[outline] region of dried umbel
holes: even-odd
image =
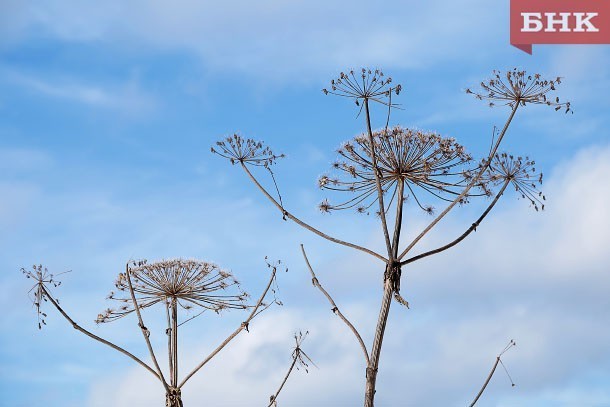
[[[46,325],[46,320],[47,314],[41,310],[41,302],[47,302],[49,298],[48,291],[50,286],[57,287],[62,283],[56,280],[53,274],[49,273],[48,268],[41,265],[33,265],[30,271],[21,267],[21,272],[29,279],[33,279],[35,282],[34,286],[29,290],[30,298],[37,311],[39,329],[42,329],[42,325]]]
[[[515,190],[519,193],[520,197],[529,201],[536,211],[544,210],[544,202],[546,199],[542,192],[537,189],[537,186],[542,184],[543,174],[536,171],[535,162],[527,157],[516,156],[506,153],[503,153],[495,155],[484,177],[491,183],[496,184],[507,182],[514,186]]]
[[[373,143],[377,160],[377,172],[384,195],[390,193],[391,197],[387,204],[388,208],[396,197],[397,186],[399,182],[404,183],[404,188],[413,198],[419,207],[428,212],[432,212],[432,207],[423,204],[418,194],[422,190],[440,199],[450,201],[460,192],[459,187],[463,187],[467,179],[463,167],[473,160],[466,150],[452,138],[444,138],[435,133],[409,129],[398,126],[388,130],[384,129],[373,133]],[[333,164],[333,168],[340,174],[336,177],[322,176],[318,182],[320,188],[353,193],[354,197],[340,204],[332,205],[326,200],[319,206],[322,211],[356,208],[358,212],[365,213],[378,199],[374,170],[371,155],[369,136],[359,135],[352,141],[346,143],[337,151],[342,158]]]
[[[133,263],[129,270],[134,294],[140,310],[161,302],[167,303],[173,302],[185,309],[197,307],[218,312],[224,309],[246,309],[244,302],[248,295],[239,289],[239,283],[228,271],[222,270],[215,264],[196,260],[173,259],[150,263],[142,262]],[[120,273],[115,284],[116,288],[121,292],[125,293],[125,297],[117,297],[113,291],[107,298],[124,303],[116,309],[108,309],[103,313],[98,315],[96,322],[103,323],[118,319],[135,311],[130,293],[129,282],[125,273]],[[234,294],[227,293],[227,289],[234,286],[238,289],[238,293]]]
[[[341,72],[338,78],[332,80],[330,89],[323,89],[324,94],[331,94],[355,99],[357,105],[360,105],[359,100],[369,99],[384,104],[388,104],[385,98],[390,96],[393,91],[397,96],[403,87],[399,84],[391,88],[392,79],[389,77],[385,77],[382,71],[378,69],[374,70],[363,68],[359,72],[351,70],[347,73]]]
[[[481,100],[490,100],[489,105],[492,107],[496,105],[508,105],[512,107],[516,105],[537,104],[542,104],[555,107],[555,110],[565,109],[566,113],[570,111],[570,102],[560,102],[559,97],[552,97],[549,93],[556,90],[556,85],[561,83],[561,78],[558,77],[553,80],[549,80],[542,78],[540,74],[529,75],[524,71],[520,71],[515,68],[503,74],[499,71],[493,71],[494,77],[480,83],[481,91],[473,91],[467,88],[466,92],[474,95]]]
[[[244,139],[235,133],[234,135],[216,143],[217,148],[212,147],[211,152],[219,155],[230,160],[232,164],[238,163],[260,166],[267,168],[275,163],[278,158],[283,158],[284,154],[278,155],[274,154],[269,147],[264,146],[262,142],[258,142],[251,139]]]

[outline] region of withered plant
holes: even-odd
[[[349,195],[335,204],[326,199],[318,207],[324,212],[352,209],[361,214],[375,213],[379,219],[386,252],[379,253],[370,248],[337,238],[305,222],[286,210],[270,167],[284,155],[278,155],[262,143],[234,135],[218,142],[212,148],[212,152],[228,159],[243,170],[247,176],[279,211],[284,219],[289,219],[313,233],[334,243],[352,248],[372,256],[381,262],[379,274],[382,284],[381,304],[372,344],[366,345],[359,332],[342,312],[316,276],[303,248],[303,255],[312,276],[313,283],[326,297],[332,307],[332,311],[342,319],[357,339],[363,354],[365,366],[364,406],[373,407],[382,345],[392,299],[408,308],[408,303],[401,294],[401,275],[405,266],[413,267],[416,261],[444,251],[458,244],[477,228],[510,185],[537,210],[544,209],[544,196],[537,189],[543,178],[536,172],[534,160],[498,151],[517,112],[532,104],[548,105],[557,110],[570,111],[570,105],[551,95],[562,79],[549,80],[514,69],[504,73],[494,72],[492,79],[481,82],[479,90],[466,90],[481,100],[488,101],[490,106],[506,106],[510,113],[499,132],[494,129],[488,154],[477,161],[455,140],[435,133],[389,125],[391,112],[396,106],[392,99],[401,93],[402,88],[379,70],[364,69],[340,74],[323,92],[355,101],[365,125],[364,133],[345,143],[338,150],[339,160],[332,165],[332,172],[319,178],[319,188]],[[486,197],[491,200],[484,211],[462,234],[435,249],[415,254],[416,245],[456,206],[466,204],[476,197]],[[405,204],[418,207],[433,217],[430,222],[413,240],[402,242]],[[383,127],[374,131],[371,107],[373,103],[381,104],[384,110]],[[251,167],[263,167],[272,175],[273,189],[266,188],[252,171]],[[441,211],[436,211],[429,201],[446,206]]]
[[[96,323],[108,323],[132,314],[136,314],[138,327],[147,346],[151,363],[147,363],[138,356],[82,327],[60,306],[59,300],[51,291],[61,284],[43,265],[34,266],[30,269],[21,269],[24,274],[36,282],[30,291],[32,301],[37,311],[39,328],[46,324],[47,315],[42,309],[43,303],[48,302],[77,330],[91,338],[108,346],[137,362],[160,382],[166,393],[165,406],[170,407],[183,406],[181,390],[188,380],[203,367],[244,330],[248,331],[251,321],[273,304],[282,305],[275,295],[277,287],[276,275],[281,263],[273,264],[266,262],[271,272],[268,283],[257,301],[251,304],[247,304],[248,294],[242,291],[238,282],[229,271],[224,270],[212,263],[194,260],[173,259],[150,263],[142,261],[128,263],[124,272],[119,274],[115,284],[117,292],[111,292],[107,299],[118,302],[118,307],[108,309],[97,316]],[[243,322],[194,368],[180,379],[179,373],[179,327],[208,311],[220,312],[231,309],[240,309],[249,312]],[[163,309],[167,326],[165,332],[167,339],[167,371],[162,369],[150,340],[151,332],[144,322],[141,310],[156,305]],[[295,363],[304,363],[300,346],[303,336],[298,339],[290,374]],[[288,375],[275,395],[273,402],[286,381]],[[265,302],[271,291],[273,299]]]

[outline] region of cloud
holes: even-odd
[[[11,79],[11,83],[27,90],[47,97],[85,105],[131,113],[140,113],[147,112],[155,108],[158,103],[154,97],[141,89],[136,78],[133,78],[122,84],[96,84],[88,83],[72,78],[45,78],[4,69],[4,76]]]
[[[495,405],[566,406],[585,400],[590,405],[602,405],[610,399],[605,384],[610,376],[610,329],[606,323],[610,310],[607,291],[610,281],[606,265],[610,259],[606,249],[610,222],[602,206],[610,197],[610,187],[598,182],[610,169],[610,145],[581,150],[574,158],[555,168],[545,189],[549,198],[547,208],[542,214],[534,213],[524,200],[510,201],[513,197],[508,192],[490,219],[461,245],[444,254],[415,263],[405,273],[403,284],[404,295],[413,303],[410,311],[394,304],[388,326],[379,374],[378,405],[465,405],[474,397],[499,352],[510,339],[517,340],[517,347],[504,355],[503,360],[517,386],[513,389],[503,370],[499,368],[483,398],[486,403]],[[184,399],[192,404],[235,405],[262,404],[277,385],[289,363],[290,337],[295,330],[308,329],[312,333],[303,347],[319,367],[306,375],[299,372],[290,378],[279,402],[288,405],[358,405],[362,397],[364,365],[357,343],[343,324],[330,312],[322,294],[309,287],[309,304],[291,305],[291,294],[284,291],[286,308],[269,310],[220,357],[185,387]],[[125,373],[113,373],[92,386],[88,405],[149,405],[163,398],[158,384],[148,379],[146,373],[134,368]],[[351,284],[349,290],[342,289],[340,281],[331,277],[322,281],[351,320],[361,331],[366,342],[371,343],[378,302],[370,300],[371,284]],[[200,342],[190,342],[198,351],[187,351],[185,358],[191,364],[213,346],[211,336],[205,335]],[[454,222],[445,231],[451,236],[461,231]],[[447,238],[444,232],[427,243],[431,246]],[[355,279],[370,268],[347,273]],[[590,212],[580,209],[584,201],[590,205]],[[351,262],[349,269],[358,269],[357,263]]]
[[[96,42],[129,47],[137,52],[146,52],[147,48],[175,51],[186,51],[202,58],[207,68],[223,72],[262,76],[268,79],[297,81],[316,72],[372,64],[395,68],[419,68],[460,57],[467,52],[488,46],[494,41],[503,41],[503,32],[492,22],[504,11],[489,2],[474,0],[458,4],[439,1],[396,3],[380,5],[360,0],[348,4],[318,0],[285,2],[274,0],[254,2],[242,0],[218,3],[186,0],[169,4],[159,1],[133,0],[92,5],[81,3],[77,5],[58,1],[39,3],[19,11],[27,16],[27,29],[67,42]],[[469,19],[455,19],[465,7],[472,11]],[[472,23],[487,35],[473,34]]]

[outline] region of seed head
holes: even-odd
[[[543,174],[536,171],[535,162],[528,157],[516,157],[505,152],[500,154],[495,155],[484,177],[492,184],[499,184],[508,181],[512,184],[521,198],[527,199],[536,211],[543,210],[545,207],[544,202],[546,199],[542,192],[536,188],[542,184]]]
[[[47,314],[41,310],[41,304],[48,301],[50,297],[50,290],[51,286],[55,288],[61,285],[61,282],[55,279],[53,274],[49,273],[47,267],[43,267],[42,265],[33,265],[30,270],[21,267],[21,271],[28,279],[32,279],[36,282],[29,291],[30,299],[37,310],[38,324],[40,330],[44,324],[45,326]],[[54,298],[54,301],[58,302],[60,301]]]
[[[161,302],[171,302],[175,301],[184,309],[199,307],[217,312],[224,309],[246,309],[244,302],[248,295],[240,289],[237,294],[224,294],[230,287],[235,286],[239,289],[239,283],[230,272],[220,269],[216,264],[194,260],[172,259],[159,261],[153,263],[139,262],[128,268],[134,293],[139,307],[146,308]],[[118,297],[112,292],[110,298],[121,303],[120,307],[113,309],[108,309],[97,317],[96,323],[109,322],[120,318],[134,311],[126,273],[120,273],[115,284],[117,290],[123,293],[124,297]]]
[[[494,71],[491,79],[481,82],[479,91],[466,90],[467,93],[472,94],[479,100],[488,100],[490,107],[498,105],[507,105],[513,107],[517,104],[524,106],[527,104],[540,104],[552,106],[557,110],[565,109],[566,114],[571,111],[570,102],[561,102],[558,96],[553,97],[550,93],[556,90],[556,86],[562,82],[560,76],[552,80],[543,79],[540,74],[529,75],[524,71],[520,71],[515,68],[505,73]]]
[[[275,163],[278,158],[283,158],[284,154],[278,155],[274,154],[269,147],[265,146],[262,142],[258,142],[251,139],[244,139],[235,133],[234,135],[216,143],[216,147],[211,147],[211,152],[219,155],[230,160],[231,164],[240,163],[261,166],[268,168]]]
[[[373,144],[377,159],[377,169],[383,193],[391,192],[390,205],[396,194],[396,188],[399,181],[404,182],[405,195],[411,195],[422,210],[433,214],[431,207],[422,203],[418,197],[422,190],[440,199],[449,200],[449,196],[459,194],[458,188],[464,185],[466,179],[461,168],[472,160],[463,147],[451,138],[444,138],[437,134],[399,127],[395,127],[389,130],[382,130],[373,132]],[[338,151],[341,158],[332,168],[339,172],[339,176],[332,178],[327,175],[322,176],[318,183],[322,189],[355,193],[354,197],[341,204],[331,205],[326,201],[321,204],[321,209],[325,211],[337,209],[355,208],[360,213],[367,213],[367,209],[378,200],[374,169],[372,164],[370,143],[367,135],[360,135],[342,146]]]
[[[385,77],[382,71],[378,69],[373,70],[362,67],[360,71],[351,70],[347,73],[341,72],[338,78],[331,81],[330,88],[321,90],[326,94],[331,94],[355,99],[356,104],[360,106],[360,100],[368,99],[386,105],[390,102],[384,100],[393,93],[397,95],[401,92],[402,88],[400,84],[396,85],[395,87],[391,87],[392,79],[389,77]]]

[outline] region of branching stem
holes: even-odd
[[[459,243],[478,227],[483,220],[493,208],[503,194],[510,181],[507,179],[504,183],[501,189],[487,208],[479,218],[461,235],[457,238],[451,242],[443,246],[436,249],[425,252],[418,255],[405,260],[400,263],[401,265],[405,265],[429,256],[439,253],[452,247]]]
[[[233,339],[241,332],[245,329],[247,329],[251,320],[258,314],[257,311],[262,305],[263,301],[271,287],[276,275],[277,269],[274,267],[267,285],[259,299],[246,320],[231,334],[213,351],[197,366],[185,377],[177,387],[181,389],[186,382],[198,371],[215,356]]]
[[[477,174],[459,195],[446,207],[444,211],[440,214],[415,238],[403,251],[397,259],[400,260],[446,215],[450,212],[450,210],[464,198],[472,187],[475,186],[481,177],[490,165],[493,158],[496,153],[499,146],[519,106],[519,101],[516,101],[511,112],[511,113],[497,139],[493,148],[484,164]]]

